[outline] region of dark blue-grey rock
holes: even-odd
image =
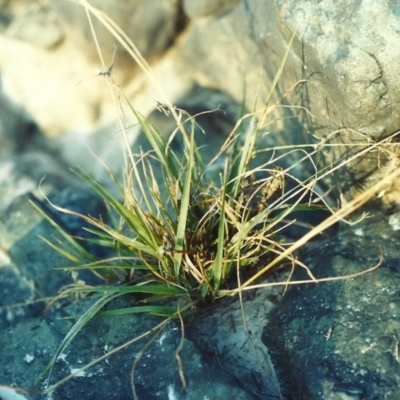
[[[211,363],[204,358],[191,340],[184,339],[182,348],[179,352],[186,388],[183,388],[176,355],[182,336],[178,325],[170,322],[160,331],[151,331],[162,319],[138,314],[102,317],[96,317],[88,323],[67,348],[60,353],[48,381],[48,373],[37,382],[36,381],[51,360],[68,331],[73,326],[73,321],[59,318],[84,313],[98,298],[89,298],[74,305],[47,314],[44,318],[24,321],[13,328],[9,328],[0,332],[0,344],[2,351],[2,362],[0,368],[0,383],[16,387],[33,389],[41,391],[98,357],[102,356],[146,331],[150,334],[79,374],[51,391],[53,398],[72,399],[132,399],[131,375],[132,367],[139,354],[144,353],[137,361],[134,373],[134,381],[135,391],[139,399],[198,399],[209,398],[222,399],[231,398],[245,400],[255,398],[240,388],[237,382],[217,365]],[[106,308],[125,308],[135,304],[132,298],[119,299]],[[45,394],[24,393],[25,398],[29,400],[43,399]]]
[[[107,215],[104,205],[95,194],[56,160],[47,154],[33,151],[27,153],[5,157],[0,162],[0,188],[1,192],[0,205],[0,286],[2,295],[0,299],[0,326],[3,328],[9,325],[13,326],[23,319],[39,316],[51,298],[56,295],[61,288],[76,281],[78,277],[88,283],[98,282],[92,273],[85,272],[74,277],[63,270],[57,270],[53,268],[71,266],[72,262],[50,247],[42,238],[49,240],[63,239],[57,231],[33,206],[30,201],[40,207],[45,213],[53,218],[70,235],[85,237],[87,233],[82,229],[85,224],[79,217],[58,212],[43,198],[44,193],[58,206],[67,208],[86,215]],[[101,248],[87,247],[99,257],[105,257],[105,252]],[[40,188],[40,182],[46,176]]]
[[[278,376],[285,399],[308,400],[326,399],[330,400],[339,399],[388,400],[400,397],[400,381],[397,373],[399,366],[399,326],[400,305],[398,297],[400,277],[400,259],[398,251],[399,229],[399,213],[389,216],[377,212],[375,216],[365,220],[341,233],[338,238],[308,246],[305,259],[316,278],[334,277],[357,273],[378,264],[383,254],[382,266],[372,272],[350,279],[300,285],[290,288],[279,304],[269,315],[267,325],[263,333],[263,342],[267,347]],[[294,279],[309,279],[304,272],[295,274]]]

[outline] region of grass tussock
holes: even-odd
[[[196,118],[174,107],[166,97],[147,64],[131,41],[109,17],[82,0],[90,24],[93,16],[99,20],[134,59],[158,89],[164,106],[159,105],[160,111],[173,115],[176,121],[176,129],[172,136],[183,144],[183,155],[174,151],[170,144],[171,138],[165,138],[125,99],[120,88],[113,83],[111,74],[104,75],[115,103],[125,160],[124,186],[119,188],[116,196],[84,170],[75,171],[103,200],[110,212],[107,218],[79,215],[88,225],[92,243],[112,249],[114,256],[106,260],[97,259],[78,238],[71,237],[42,211],[38,209],[60,233],[62,239],[56,242],[45,241],[68,259],[73,265],[67,269],[75,273],[87,268],[103,280],[103,285],[93,287],[80,284],[68,288],[59,295],[101,293],[102,297],[80,317],[62,343],[49,368],[87,322],[100,313],[105,305],[119,296],[134,295],[138,300],[136,306],[121,310],[112,310],[111,315],[142,312],[163,316],[167,319],[157,327],[161,329],[169,318],[181,318],[189,313],[193,304],[208,304],[223,296],[239,294],[243,291],[272,285],[261,279],[281,262],[307,269],[311,282],[320,282],[307,267],[294,257],[294,252],[310,240],[346,217],[385,189],[400,173],[395,169],[386,178],[340,208],[333,209],[317,189],[320,182],[340,168],[371,151],[385,151],[392,138],[371,144],[345,160],[339,160],[324,168],[317,168],[313,163],[314,156],[331,145],[323,141],[310,150],[310,145],[285,147],[286,155],[297,153],[296,164],[284,168],[280,166],[281,156],[275,156],[276,149],[259,147],[268,133],[265,128],[269,113],[274,108],[271,99],[285,63],[290,45],[272,83],[265,107],[261,111],[244,114],[238,121],[213,159],[206,164],[195,139]],[[293,243],[281,241],[285,230],[295,223],[294,212],[319,210],[323,207],[331,216]],[[134,123],[139,124],[151,147],[150,151],[145,153],[138,149],[134,153],[129,146],[121,113],[122,108],[129,109]],[[299,180],[292,171],[305,160],[316,167],[307,179]],[[76,213],[53,205],[59,212]],[[273,284],[288,285],[297,282],[283,281]],[[110,170],[111,180],[117,181]],[[331,277],[338,280],[347,277]],[[284,184],[290,179],[291,186]]]

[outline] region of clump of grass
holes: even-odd
[[[60,233],[62,239],[56,243],[47,242],[75,265],[67,268],[75,273],[88,268],[104,281],[104,285],[93,287],[78,284],[64,292],[78,294],[101,293],[102,297],[79,318],[60,346],[50,366],[90,319],[99,314],[105,305],[119,296],[137,295],[138,305],[126,309],[108,311],[108,315],[143,312],[170,318],[180,318],[188,312],[193,304],[212,302],[219,297],[238,294],[242,291],[270,285],[255,281],[270,271],[282,260],[306,268],[292,253],[309,240],[352,212],[374,195],[379,188],[372,189],[348,204],[337,212],[331,210],[315,190],[317,182],[344,165],[341,161],[324,169],[317,169],[304,181],[297,180],[291,173],[295,165],[285,169],[279,168],[279,157],[274,156],[274,149],[263,149],[271,154],[261,164],[253,163],[261,154],[258,144],[267,133],[264,129],[273,92],[279,80],[290,46],[271,86],[264,111],[242,116],[212,161],[207,164],[203,162],[202,151],[196,144],[195,131],[196,119],[175,108],[167,100],[161,111],[173,114],[177,122],[177,129],[172,135],[183,143],[183,155],[176,153],[170,145],[170,139],[166,139],[136,110],[127,103],[151,146],[151,151],[134,155],[127,144],[125,148],[126,156],[125,184],[116,195],[82,169],[74,172],[97,192],[107,206],[109,213],[107,218],[79,215],[90,227],[92,238],[86,239],[95,244],[112,248],[116,256],[105,260],[99,260],[85,248],[81,241],[70,236],[43,212],[39,210]],[[294,220],[289,218],[294,211],[319,209],[311,199],[318,199],[333,215],[294,243],[285,244],[280,241],[281,234]],[[97,17],[136,60],[145,72],[153,79],[145,62],[137,52],[135,46],[111,20],[82,0],[91,23],[89,11]],[[286,146],[287,152],[303,152],[304,156],[297,163],[310,159],[326,145],[322,143],[308,154],[299,146]],[[287,177],[297,184],[288,189],[284,187]],[[76,213],[53,205],[57,210],[72,214]],[[318,281],[307,268],[311,281]],[[112,88],[112,78],[107,74],[107,81]],[[116,103],[116,110],[120,110],[122,104]],[[125,128],[120,120],[121,132]],[[123,134],[123,143],[128,142]],[[362,151],[353,158],[362,156]],[[286,285],[294,282],[279,282]],[[116,180],[110,171],[111,179]],[[397,171],[390,178],[397,176]]]
[[[184,146],[183,156],[176,153],[169,144],[145,118],[132,109],[152,148],[151,152],[132,155],[133,162],[125,177],[126,184],[117,197],[84,170],[74,172],[97,192],[109,209],[108,220],[80,214],[53,205],[57,210],[79,216],[91,227],[87,229],[93,236],[86,241],[114,249],[115,257],[100,261],[85,249],[80,240],[69,235],[39,208],[35,206],[61,234],[62,239],[55,243],[42,238],[76,265],[65,269],[76,273],[83,269],[90,269],[104,281],[104,285],[96,286],[77,285],[60,294],[86,295],[90,293],[102,293],[101,297],[81,316],[64,339],[49,365],[50,369],[60,353],[68,346],[84,325],[97,315],[114,315],[132,313],[147,313],[167,318],[157,327],[161,329],[170,318],[181,318],[188,314],[193,305],[211,302],[220,297],[239,294],[243,291],[268,286],[307,283],[286,281],[276,283],[254,282],[286,259],[292,267],[298,265],[307,269],[311,282],[355,277],[378,267],[380,263],[370,269],[350,276],[316,279],[307,267],[293,257],[293,252],[319,233],[357,209],[382,188],[372,188],[339,210],[294,243],[283,244],[276,236],[295,222],[289,215],[296,211],[321,209],[309,200],[313,197],[323,201],[314,191],[315,184],[335,167],[320,171],[305,181],[298,181],[294,187],[285,190],[285,177],[295,180],[289,171],[294,165],[285,170],[276,166],[279,159],[272,157],[262,165],[251,167],[259,151],[257,143],[265,133],[252,113],[240,119],[212,161],[205,166],[195,140],[195,117],[187,116],[190,128],[187,132],[184,124],[173,134],[180,135]],[[136,306],[104,312],[102,308],[117,297],[136,294],[138,300]],[[163,179],[156,177],[154,171],[157,166]],[[47,389],[52,389],[71,377],[70,376]],[[388,179],[393,179],[400,171],[394,171]],[[210,170],[215,179],[209,180]],[[310,153],[302,158],[309,159]]]
[[[228,289],[232,284],[232,271],[249,271],[244,276],[250,276],[253,270],[269,260],[284,247],[274,239],[278,224],[291,213],[312,205],[300,205],[299,200],[291,204],[292,192],[284,193],[285,171],[273,165],[273,160],[255,168],[250,165],[255,156],[260,130],[253,116],[247,116],[240,120],[215,157],[207,166],[203,162],[200,150],[195,143],[195,119],[189,116],[191,131],[178,131],[184,145],[183,157],[177,155],[152,125],[136,111],[132,110],[153,149],[147,154],[139,153],[126,177],[127,184],[119,199],[85,171],[81,170],[75,173],[87,183],[102,197],[110,212],[109,224],[102,219],[80,215],[92,228],[87,229],[94,235],[89,241],[99,245],[115,248],[116,258],[103,261],[95,259],[76,238],[71,237],[52,221],[66,241],[50,245],[77,265],[69,270],[91,269],[107,283],[104,287],[88,288],[77,288],[77,292],[97,291],[114,292],[119,294],[140,293],[145,296],[146,308],[136,310],[171,315],[171,307],[148,306],[164,298],[184,298],[191,302],[202,300],[209,302],[221,296],[221,289]],[[238,132],[246,118],[252,118],[246,132]],[[154,172],[155,165],[163,178],[161,182]],[[123,286],[110,286],[113,281],[123,282]],[[310,189],[304,185],[300,190],[304,194]],[[224,158],[223,166],[212,168]],[[210,170],[214,171],[214,179],[210,181]],[[59,211],[74,213],[55,206]]]
[[[82,179],[103,199],[109,211],[107,219],[80,214],[52,205],[59,211],[80,216],[85,222],[92,237],[83,239],[94,244],[112,248],[116,256],[105,260],[99,260],[87,250],[79,238],[72,237],[36,206],[45,218],[58,230],[62,238],[57,242],[45,241],[72,262],[74,266],[63,268],[74,273],[90,268],[105,284],[97,286],[77,285],[67,288],[60,296],[68,294],[81,295],[101,293],[101,297],[79,317],[74,326],[64,339],[49,365],[51,369],[57,357],[71,342],[83,327],[96,315],[114,315],[130,313],[147,313],[168,318],[181,318],[187,316],[194,305],[207,304],[222,296],[233,295],[241,285],[241,279],[251,278],[262,267],[267,271],[271,261],[285,250],[285,245],[276,239],[276,234],[291,224],[285,221],[293,211],[316,208],[311,204],[301,204],[302,199],[312,191],[312,184],[301,184],[290,190],[285,190],[285,178],[288,172],[276,166],[274,157],[260,166],[252,167],[258,150],[257,143],[263,132],[252,113],[241,118],[213,159],[205,166],[195,140],[196,118],[189,116],[175,133],[183,142],[183,156],[177,154],[169,144],[145,118],[132,108],[134,114],[151,146],[151,152],[131,155],[133,162],[125,177],[126,184],[118,196],[111,193],[107,188],[84,170],[74,172]],[[102,311],[105,305],[118,297],[128,295],[136,295],[136,306],[109,311]],[[303,265],[289,254],[290,263]]]
[[[177,122],[177,128],[172,137],[179,135],[184,147],[183,156],[176,153],[169,144],[171,139],[166,140],[140,113],[127,103],[151,146],[151,152],[133,155],[123,134],[127,157],[124,189],[119,188],[120,198],[114,195],[84,170],[74,172],[95,190],[105,202],[110,212],[110,224],[90,216],[80,215],[92,228],[87,229],[94,235],[90,242],[116,249],[116,258],[102,261],[89,254],[78,240],[71,237],[54,222],[49,219],[65,239],[64,243],[49,244],[77,265],[69,270],[90,269],[106,282],[106,286],[93,288],[76,288],[75,292],[82,293],[97,291],[119,295],[140,293],[147,307],[135,307],[135,312],[148,312],[170,316],[176,315],[175,309],[157,304],[159,300],[167,298],[184,298],[190,303],[201,301],[211,302],[231,288],[233,272],[248,271],[244,276],[250,276],[255,269],[283,251],[283,246],[275,240],[275,231],[283,229],[281,222],[293,211],[306,208],[310,210],[311,205],[300,205],[301,201],[314,185],[302,185],[285,193],[284,188],[285,176],[288,172],[275,165],[273,156],[264,164],[253,167],[252,162],[257,155],[257,144],[265,132],[262,128],[270,109],[269,104],[280,76],[289,51],[290,44],[269,90],[266,106],[262,112],[248,114],[240,119],[213,160],[205,165],[195,141],[195,118],[171,105],[159,106],[161,112],[173,114]],[[134,45],[108,17],[92,7],[86,2],[82,2],[86,10],[89,23],[92,27],[90,13],[94,14],[113,34],[146,72],[153,78],[146,63]],[[110,286],[113,281],[124,282],[122,286]],[[55,206],[59,211],[76,214],[68,210]],[[209,180],[210,170],[214,170],[214,179]],[[155,165],[161,172],[157,177],[154,172]],[[107,74],[108,82],[112,83],[111,77]],[[125,127],[120,123],[121,131]]]

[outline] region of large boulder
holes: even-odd
[[[303,107],[310,111],[313,117],[300,108],[276,108],[267,123],[278,116],[291,117],[292,121],[278,121],[291,133],[283,139],[292,143],[326,140],[337,145],[326,150],[322,164],[334,163],[340,158],[349,158],[373,142],[398,130],[400,123],[398,116],[400,91],[398,79],[399,71],[398,27],[400,19],[398,6],[389,1],[356,3],[344,1],[335,2],[287,1],[262,2],[250,0],[241,2],[231,2],[232,9],[227,9],[225,2],[211,10],[215,14],[195,12],[186,4],[188,15],[193,16],[182,45],[182,52],[188,63],[194,64],[199,72],[199,79],[207,84],[221,88],[238,101],[246,99],[248,109],[253,109],[257,101],[258,108],[263,107],[268,98],[272,80],[278,70],[290,41],[293,36],[291,50],[272,102],[280,98],[280,103],[287,106]],[[354,195],[353,187],[356,181],[360,190],[367,181],[376,182],[369,174],[387,161],[391,161],[390,168],[397,168],[397,147],[392,147],[389,155],[381,151],[364,157],[362,162],[353,163],[350,168],[344,168],[333,183],[344,185],[343,192],[349,197]],[[302,129],[298,129],[292,122],[296,114],[302,124]]]

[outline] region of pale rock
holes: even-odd
[[[336,162],[339,158],[348,159],[377,139],[395,132],[399,127],[399,110],[400,86],[398,78],[400,71],[398,42],[400,21],[400,8],[388,0],[379,2],[367,1],[360,3],[345,1],[336,2],[288,1],[261,2],[253,0],[246,0],[224,15],[213,18],[193,19],[180,44],[187,61],[197,67],[199,80],[211,86],[219,87],[237,101],[246,98],[247,109],[262,108],[269,99],[269,91],[292,36],[293,40],[290,53],[273,97],[268,103],[272,107],[276,101],[290,107],[270,109],[270,121],[278,120],[277,128],[292,132],[285,139],[285,143],[312,143],[315,139],[326,140],[337,147],[327,149],[320,161],[321,166]],[[346,198],[352,198],[357,191],[372,184],[393,169],[393,158],[397,158],[397,146],[386,148],[390,152],[376,151],[351,164],[331,180],[342,188]],[[388,167],[377,174],[370,174],[389,161]],[[302,130],[292,122],[295,117],[303,126]],[[301,106],[310,111],[311,115],[301,110]],[[287,117],[284,125],[282,115]]]
[[[226,12],[237,5],[241,0],[204,0],[200,2],[199,1],[183,0],[183,9],[186,15],[192,18],[207,16],[212,15],[218,15],[222,14]]]

